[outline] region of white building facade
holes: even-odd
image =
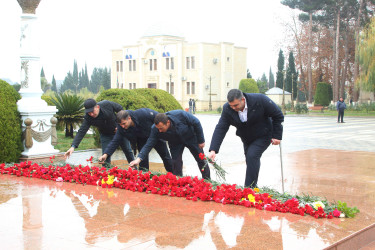
[[[188,108],[188,101],[193,98],[196,102],[196,110],[209,110],[210,106],[214,110],[223,105],[226,101],[226,97],[229,90],[233,88],[238,88],[240,80],[246,78],[247,64],[246,60],[247,48],[237,47],[232,43],[221,42],[217,44],[209,43],[187,43],[183,37],[167,35],[146,35],[139,40],[137,45],[124,46],[122,49],[112,50],[111,88],[135,89],[136,88],[152,88],[161,89],[166,91],[173,95],[183,108]]]

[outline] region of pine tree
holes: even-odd
[[[284,52],[280,49],[279,53],[278,62],[278,70],[276,74],[276,87],[281,88],[282,90],[283,86],[283,74],[285,61],[283,53]]]
[[[271,89],[271,88],[275,87],[274,73],[273,75],[272,70],[270,66],[269,75],[268,88]]]
[[[253,78],[252,77],[252,76],[248,68],[247,71],[247,79]]]
[[[285,90],[291,93],[292,91],[292,81],[293,83],[293,99],[295,99],[297,94],[297,85],[298,73],[296,72],[295,61],[294,56],[292,51],[290,51],[288,61],[288,66],[286,74],[285,85]]]
[[[51,90],[57,93],[58,92],[57,89],[56,81],[54,75],[53,76],[52,81],[52,85]]]
[[[75,88],[75,92],[77,93],[78,91],[79,83],[78,68],[76,60],[74,60],[74,64],[73,73],[72,78],[73,76],[73,84]]]
[[[45,78],[45,75],[43,67],[42,66],[40,77]]]

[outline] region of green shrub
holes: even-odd
[[[220,115],[222,112],[222,106],[220,106],[217,108],[217,111]]]
[[[123,106],[124,109],[129,110],[135,110],[141,108],[149,108],[155,110],[159,112],[164,112],[177,109],[182,109],[181,105],[177,101],[173,96],[162,90],[154,89],[136,89],[132,90],[122,89],[110,89],[105,91],[104,91],[97,97],[97,101],[107,100],[115,102]]]
[[[314,104],[317,105],[328,106],[330,103],[330,88],[328,83],[320,82],[317,83],[316,92],[314,98]]]
[[[306,113],[308,113],[308,109],[306,104],[297,103],[295,106],[295,110],[297,114]]]
[[[17,162],[20,156],[23,149],[22,140],[21,138],[22,132],[21,126],[22,122],[19,113],[17,109],[17,101],[21,98],[18,92],[10,85],[6,82],[0,79],[0,129],[0,140],[1,144],[0,151],[0,163],[11,162]]]
[[[259,93],[259,89],[255,80],[251,78],[247,79],[242,79],[239,84],[239,88],[242,92],[247,93]]]
[[[152,103],[155,108],[156,111],[161,112],[166,112],[172,110],[182,109],[181,105],[178,102],[172,95],[165,91],[160,89],[140,88],[141,89],[137,89],[131,90],[141,95],[147,99],[151,103]]]

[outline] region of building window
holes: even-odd
[[[132,83],[129,83],[129,89],[132,89]]]
[[[166,82],[166,90],[169,94],[170,93],[169,90],[169,82]]]
[[[151,72],[153,70],[152,63],[153,65],[153,60],[151,59],[149,59],[150,69]]]
[[[119,61],[116,61],[116,67],[118,73],[119,71]]]
[[[129,60],[129,71],[132,71],[132,62],[133,61]]]
[[[120,71],[123,72],[123,61],[120,61]]]
[[[191,94],[193,94],[194,96],[195,92],[195,82],[191,82]]]
[[[170,69],[173,70],[174,68],[174,59],[172,56],[170,59]]]
[[[186,69],[190,69],[190,57],[186,57]]]
[[[171,82],[170,85],[170,92],[169,93],[173,95],[174,93],[174,82]]]
[[[191,58],[191,69],[195,69],[195,58],[193,55]]]
[[[133,89],[136,89],[136,83],[133,83]]]
[[[166,58],[166,70],[169,70],[169,58]]]
[[[231,83],[227,82],[227,87],[229,87],[229,84]]]
[[[227,59],[228,63],[230,59],[228,56]]]
[[[124,87],[122,82],[121,85],[121,89],[125,88]]]
[[[136,71],[136,60],[133,60],[133,71]]]
[[[187,82],[186,85],[186,94],[190,94],[190,82]]]
[[[157,70],[157,59],[154,59],[154,70]]]

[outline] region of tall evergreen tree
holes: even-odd
[[[248,68],[247,71],[247,79],[253,78],[252,77],[252,76]]]
[[[293,99],[295,99],[297,94],[297,84],[298,74],[296,70],[294,56],[292,51],[290,51],[288,59],[288,66],[286,74],[285,85],[285,90],[291,93],[292,91],[292,82],[293,84]]]
[[[272,70],[270,66],[269,75],[268,88],[271,89],[271,88],[275,87],[274,73],[273,75]]]
[[[261,78],[261,81],[266,82],[268,85],[268,80],[265,73],[264,72]],[[268,86],[267,85],[267,87],[268,87]]]
[[[284,52],[280,49],[279,53],[278,62],[278,70],[276,74],[276,87],[281,88],[282,90],[283,86],[283,74],[285,61],[283,53]]]
[[[75,91],[75,86],[73,82],[73,76],[71,72],[69,71],[63,82],[62,87],[61,85],[60,92],[62,93],[66,91],[66,90],[70,90]]]
[[[77,93],[78,91],[79,83],[79,79],[78,68],[76,60],[74,60],[73,75],[72,73],[73,80],[73,84],[75,88],[75,92]]]
[[[57,93],[58,92],[57,89],[56,81],[54,76],[53,74],[52,83],[51,90]]]
[[[104,70],[103,84],[102,84],[105,89],[110,89],[111,87],[111,73],[109,68],[108,70],[106,66]]]
[[[40,77],[46,78],[45,77],[45,75],[43,67],[42,66]]]

